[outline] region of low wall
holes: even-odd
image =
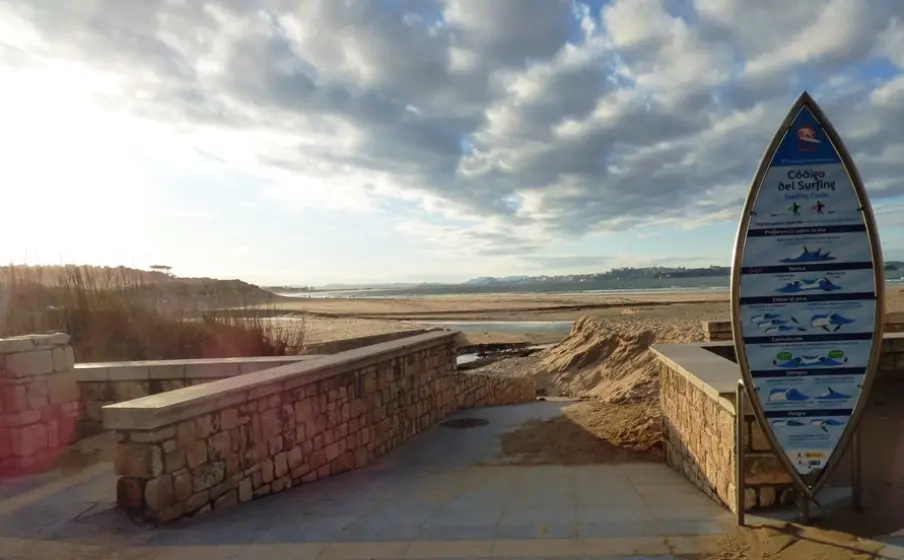
[[[80,438],[103,431],[102,408],[107,405],[152,395],[279,366],[317,358],[317,355],[175,360],[118,362],[100,362],[75,364],[73,375],[78,388],[80,408],[79,431]]]
[[[75,438],[78,410],[78,394],[72,374],[74,358],[68,335],[61,333],[33,335],[0,340],[0,476],[5,476],[32,473],[49,466]]]
[[[708,495],[731,510],[736,512],[736,452],[734,448],[736,432],[736,387],[741,376],[739,366],[733,361],[734,351],[732,342],[713,342],[701,344],[676,344],[656,345],[652,347],[660,362],[660,400],[663,416],[666,462]],[[770,507],[779,502],[786,502],[793,498],[791,479],[772,449],[754,415],[748,411],[744,418],[745,476],[745,495],[743,507],[748,510]],[[899,375],[904,364],[904,333],[892,333],[884,336],[882,361],[888,366],[881,372],[886,376]],[[752,410],[748,402],[744,411]]]
[[[502,378],[455,372],[455,340],[457,333],[434,332],[313,359],[103,407],[104,428],[116,431],[117,503],[157,523],[224,508],[363,466],[459,408],[517,403],[536,399],[533,378]]]
[[[306,355],[291,356],[145,361],[80,363],[75,365],[75,374],[81,406],[78,430],[79,438],[103,431],[102,407],[113,404],[186,387],[319,357],[325,354],[332,354],[417,335],[435,330],[416,329],[407,331],[380,334],[311,344],[305,347]]]

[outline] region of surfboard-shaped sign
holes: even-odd
[[[835,130],[813,99],[805,91],[795,103],[770,144],[757,171],[744,208],[736,242],[731,283],[732,324],[737,360],[758,422],[799,489],[812,497],[822,486],[848,444],[866,404],[879,359],[884,313],[884,266],[873,212],[856,167]]]

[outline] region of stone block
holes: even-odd
[[[0,385],[0,412],[7,414],[24,412],[30,410],[27,399],[26,385],[22,384],[16,384],[14,385]]]
[[[78,434],[78,421],[77,417],[65,416],[59,420],[59,439],[61,446],[67,446],[76,441]]]
[[[47,387],[47,382],[43,379],[31,382],[26,385],[27,402],[30,410],[40,410],[49,403]]]
[[[150,479],[160,476],[163,472],[163,456],[161,447],[152,444],[116,443],[114,462],[115,472],[120,476],[133,478]]]
[[[215,500],[213,508],[217,510],[226,509],[232,507],[238,504],[239,500],[237,492],[233,490],[224,494]]]
[[[755,421],[749,424],[750,428],[750,440],[751,448],[756,451],[771,451],[771,446],[762,429],[758,422]]]
[[[0,462],[5,459],[11,456],[11,447],[10,430],[2,428],[0,428]]]
[[[164,461],[165,473],[172,473],[186,468],[187,463],[186,458],[186,453],[185,449],[176,449],[168,453],[165,453]]]
[[[203,490],[205,491],[198,492],[192,495],[185,503],[185,510],[188,512],[195,512],[201,509],[209,503],[209,491]]]
[[[222,431],[212,435],[209,441],[209,456],[220,459],[224,459],[232,453],[232,439],[229,431]]]
[[[228,408],[220,412],[219,421],[219,430],[231,430],[239,425],[239,412],[237,408],[231,407],[233,408]]]
[[[759,507],[764,508],[768,508],[774,505],[776,501],[776,495],[775,488],[770,486],[764,486],[759,489]]]
[[[208,450],[206,441],[202,440],[196,440],[185,448],[187,465],[189,469],[194,469],[206,463],[208,459]]]
[[[10,377],[24,377],[41,376],[53,373],[54,369],[53,364],[52,350],[35,350],[37,351],[23,352],[5,355],[5,370]]]
[[[167,427],[159,428],[155,430],[143,431],[134,430],[129,433],[129,440],[136,443],[159,443],[175,437],[175,429],[172,425]]]
[[[196,437],[204,439],[208,438],[218,427],[216,425],[217,423],[214,415],[207,414],[200,417],[195,420],[196,428]]]
[[[76,402],[79,400],[79,390],[78,385],[71,374],[56,374],[47,379],[47,391],[49,402],[53,404],[58,404]]]
[[[53,420],[47,423],[47,427],[48,449],[56,449],[61,446],[60,437],[60,425],[58,420]]]
[[[246,477],[240,481],[238,488],[238,498],[240,502],[245,502],[251,500],[253,496],[253,490],[251,477]]]
[[[776,456],[770,453],[757,453],[753,454],[748,454],[745,458],[745,483],[750,485],[769,484],[790,484],[792,479]]]
[[[14,457],[31,457],[48,448],[48,434],[47,427],[42,424],[38,423],[18,428],[10,429],[10,454]]]
[[[72,348],[68,345],[55,348],[52,351],[53,366],[55,372],[71,372],[74,368],[74,353]]]
[[[287,459],[287,456],[285,452],[282,452],[275,455],[273,459],[274,467],[274,477],[279,478],[285,476],[289,471]]]
[[[191,471],[192,479],[192,487],[195,493],[210,489],[225,479],[225,464],[222,462],[216,462],[201,466]]]
[[[162,510],[171,506],[175,503],[173,479],[170,475],[166,474],[159,477],[152,479],[145,484],[144,496],[147,507],[152,510]]]
[[[263,484],[267,484],[271,483],[274,479],[274,465],[272,460],[268,459],[262,463],[260,474],[261,472],[262,482]]]
[[[193,421],[185,421],[178,424],[176,437],[178,446],[181,447],[187,446],[196,440],[197,436],[197,432],[196,423]]]
[[[117,498],[117,504],[121,507],[128,510],[135,510],[143,507],[144,489],[144,480],[127,477],[119,477],[117,480],[116,492]]]
[[[187,500],[193,493],[192,475],[187,471],[183,471],[178,473],[174,474],[173,479],[174,493],[175,501],[180,502]]]

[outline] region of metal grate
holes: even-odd
[[[458,429],[467,429],[482,426],[489,424],[489,421],[481,418],[461,418],[442,422],[440,425],[447,428]]]

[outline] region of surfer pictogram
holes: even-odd
[[[787,209],[792,212],[794,216],[799,216],[801,207],[797,202],[795,202]]]
[[[813,210],[815,210],[817,214],[822,215],[824,214],[824,210],[826,206],[822,201],[818,201],[813,207]]]
[[[812,151],[818,149],[818,148],[822,141],[817,138],[816,130],[812,127],[808,126],[803,126],[798,129],[797,133],[798,139],[798,146],[801,151]]]

